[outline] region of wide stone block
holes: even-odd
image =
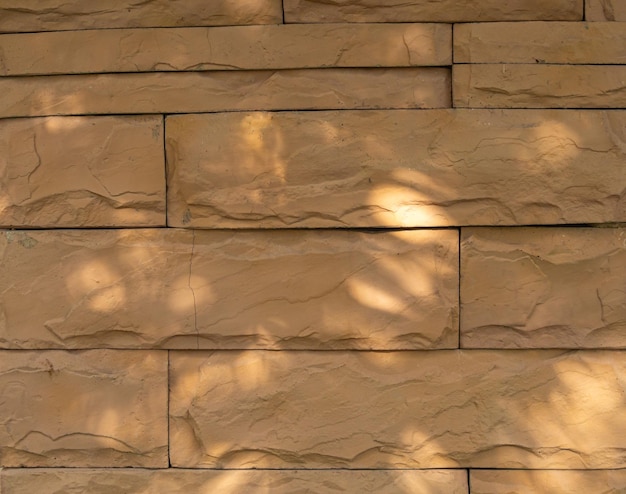
[[[240,113],[175,116],[166,118],[169,225],[202,228],[369,227],[393,227],[583,223],[626,221],[625,164],[626,112],[505,110],[423,110],[411,111],[311,112],[287,113]]]
[[[625,468],[626,424],[624,420],[626,373],[626,353],[617,351],[594,351],[590,352],[457,350],[430,352],[171,352],[170,365],[170,458],[173,467],[246,468],[453,468],[458,467],[560,469]]]
[[[570,228],[476,229],[470,228],[463,231],[461,254],[462,346],[469,348],[626,348],[626,230],[622,228]]]
[[[626,65],[569,65],[519,64],[456,64],[453,69],[453,103],[455,107],[488,108],[626,108]]]
[[[112,29],[0,35],[0,76],[113,72],[193,71],[213,70],[314,68],[319,67],[386,67],[451,65],[451,26],[443,24],[332,24],[328,25],[286,25],[198,28]]]
[[[243,348],[300,349],[304,348],[391,349],[458,348],[458,234],[454,231],[417,231],[370,234],[355,232],[197,232],[169,230],[53,231],[2,232],[0,240],[0,346],[8,348],[152,348]],[[32,300],[46,301],[34,306]]]
[[[162,117],[144,116],[140,117],[79,117],[0,120],[0,227],[40,227],[44,228],[67,227],[140,226],[165,226],[165,191]]]
[[[0,362],[0,465],[6,467],[82,466],[87,467],[145,467],[162,468],[168,466],[167,439],[167,352],[153,352],[93,350],[80,352],[47,351],[29,352],[2,351]]]
[[[622,0],[585,0],[585,19],[588,21],[626,21],[626,3]]]
[[[299,492],[396,494],[400,492],[413,492],[433,494],[468,494],[466,471],[461,470],[377,471],[237,470],[195,470],[173,469],[154,470],[128,469],[41,469],[35,470],[7,469],[0,473],[0,488],[3,494],[17,494],[77,492],[88,492],[94,494],[142,494],[164,492],[169,494],[212,493],[228,494],[255,493],[288,494]]]
[[[324,0],[284,0],[285,22],[292,23],[337,22],[461,22],[540,20],[559,21],[583,20],[583,0],[511,0],[504,2],[497,0],[472,0],[460,2],[455,0],[440,0],[436,2],[429,0],[412,0],[405,2],[399,2],[392,0],[336,0],[331,2]]]
[[[531,470],[470,470],[470,482],[472,494],[525,494],[531,492],[535,494],[578,494],[583,492],[589,494],[618,494],[626,492],[626,470],[603,470],[569,471],[547,470],[543,471]]]
[[[576,64],[626,64],[626,24],[613,22],[608,23],[556,22],[500,22],[492,23],[458,24],[454,26],[454,63],[471,63]]]
[[[274,24],[282,22],[282,0],[180,0],[173,2],[169,0],[154,0],[138,2],[133,0],[72,0],[60,2],[59,0],[0,0],[0,32],[28,32],[141,27],[165,27],[252,24]]]
[[[425,68],[353,69],[339,68],[268,71],[219,71],[207,72],[120,74],[14,77],[0,78],[0,117],[87,114],[103,114],[188,113],[251,110],[350,109],[387,108],[449,108],[451,104],[451,81],[450,68]]]

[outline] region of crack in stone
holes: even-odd
[[[195,247],[196,232],[192,229],[192,242],[189,264],[188,287],[191,291],[193,303],[193,313],[194,329],[197,339],[196,341],[198,350],[200,347],[200,334],[198,329],[197,320],[197,308],[195,291],[192,285],[192,268],[193,258]]]

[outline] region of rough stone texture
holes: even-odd
[[[432,468],[455,467],[522,468],[626,468],[626,424],[624,420],[626,373],[626,353],[613,351],[574,352],[457,350],[430,352],[170,352],[170,456],[172,467],[273,467]]]
[[[30,494],[34,493],[63,494],[70,492],[87,492],[91,494],[150,494],[159,493],[178,494],[201,493],[240,494],[245,492],[278,494],[307,493],[354,493],[390,494],[407,493],[449,494],[468,494],[466,471],[456,470],[390,471],[317,471],[295,470],[280,471],[272,470],[189,470],[179,469],[157,470],[125,469],[108,470],[70,469],[40,469],[36,470],[8,469],[0,474],[0,488],[3,494]]]
[[[261,228],[302,227],[492,225],[586,223],[626,220],[625,173],[626,112],[579,111],[461,110],[395,111],[256,113],[174,116],[166,119],[168,174],[168,224],[191,227]]]
[[[244,110],[354,109],[369,108],[442,108],[451,106],[451,91],[450,68],[427,68],[367,69],[312,69],[269,71],[221,71],[194,73],[163,73],[12,77],[0,78],[0,117],[85,114],[148,113],[184,113]]]
[[[162,117],[78,117],[0,120],[0,227],[10,227],[156,226],[165,224],[165,191]]]
[[[329,25],[287,25],[202,28],[77,31],[4,35],[0,37],[0,75],[70,74],[75,73],[171,71],[249,69],[281,69],[327,67],[385,67],[451,65],[451,26],[443,24],[333,24]]]
[[[526,22],[503,22],[497,23],[459,24],[454,26],[454,63],[512,63],[597,64],[626,64],[626,24],[620,23]]]
[[[388,0],[284,0],[285,22],[291,23],[308,22],[458,22],[542,20],[581,20],[583,16],[583,0],[511,0],[504,2],[497,0],[469,0],[461,2],[457,0],[412,0],[406,1]]]
[[[453,66],[453,101],[455,107],[492,108],[626,108],[626,66],[608,65],[481,64],[462,64]]]
[[[189,287],[192,234],[162,230],[72,230],[68,231],[4,231],[0,235],[0,345],[6,348],[74,348],[104,347],[131,348],[174,345],[168,338],[188,336],[187,348],[197,348],[197,338],[193,325],[193,296]],[[36,305],[32,301],[46,301]]]
[[[585,0],[585,19],[588,21],[626,21],[626,3],[622,0]]]
[[[521,229],[468,229],[463,231],[461,266],[462,334],[462,346],[470,348],[626,348],[626,229],[598,228],[527,228]]]
[[[171,230],[3,232],[0,239],[0,347],[15,348],[163,347],[168,348],[294,348],[413,349],[458,347],[458,233],[451,231],[422,231],[370,234],[354,232],[196,232]],[[43,304],[33,305],[33,300],[44,300]]]
[[[471,494],[526,494],[530,492],[534,494],[623,494],[626,490],[626,470],[576,471],[555,471],[485,470],[471,470],[470,475]]]
[[[0,363],[0,465],[12,467],[70,466],[79,467],[126,467],[137,466],[161,468],[168,466],[167,447],[167,352],[154,352],[93,350],[73,353],[59,351],[35,352],[1,351]]]
[[[213,25],[260,24],[274,24],[282,22],[282,7],[281,0],[149,0],[145,1],[127,0],[47,0],[0,0],[0,32],[25,32],[140,27],[204,26]]]

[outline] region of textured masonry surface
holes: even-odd
[[[613,494],[626,492],[626,3],[620,0],[405,1],[385,0],[142,0],[0,0],[0,491],[4,494],[88,492],[98,494],[315,492],[465,494]]]

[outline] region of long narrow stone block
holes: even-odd
[[[45,227],[160,226],[165,224],[165,191],[163,137],[163,118],[154,116],[143,117],[78,117],[0,120],[0,227]]]
[[[577,494],[581,493],[592,494],[618,494],[626,492],[626,470],[595,470],[579,471],[555,470],[551,471],[523,470],[471,470],[470,475],[471,494],[525,494],[531,492],[535,494]]]
[[[400,492],[410,492],[434,494],[468,494],[466,471],[459,470],[437,470],[403,471],[383,470],[371,471],[243,470],[190,470],[178,469],[156,470],[128,469],[41,469],[34,470],[7,469],[0,473],[0,488],[3,494],[15,494],[85,492],[93,494],[137,494],[160,493],[176,494],[201,493],[240,494],[244,492],[251,493],[291,494],[295,492],[396,494]]]
[[[172,352],[170,362],[170,455],[172,467],[303,468],[447,468],[452,467],[561,469],[576,468],[625,468],[626,424],[624,420],[626,373],[626,353],[614,351],[575,352],[458,350],[431,352]]]
[[[585,0],[585,19],[588,21],[626,21],[626,3],[622,0]]]
[[[345,109],[390,108],[449,108],[451,104],[451,85],[450,68],[428,68],[352,69],[312,69],[269,71],[223,71],[205,72],[121,74],[15,77],[0,78],[0,117],[88,114],[106,114],[185,113],[256,110]]]
[[[473,229],[463,230],[461,256],[462,346],[469,348],[626,348],[626,228],[588,228]]]
[[[613,22],[608,23],[540,22],[501,22],[493,23],[458,24],[454,26],[454,63],[516,63],[533,64],[537,63],[560,64],[626,64],[626,24]]]
[[[326,25],[296,25],[246,26],[207,28],[168,28],[120,30],[112,29],[0,35],[0,75],[74,74],[79,73],[222,70],[253,69],[281,69],[331,67],[386,67],[451,65],[451,26],[442,24],[330,24]]]
[[[167,440],[167,352],[154,352],[93,350],[73,353],[61,351],[31,352],[0,351],[0,465],[7,467],[79,466],[88,467],[147,467],[162,468],[168,465]]]
[[[626,65],[569,65],[517,64],[460,64],[453,67],[453,102],[455,107],[488,108],[626,108]]]
[[[386,111],[212,114],[167,117],[166,126],[168,173],[168,219],[171,226],[240,228],[327,227],[380,227],[545,224],[626,221],[624,162],[626,158],[626,112],[506,110],[425,110],[421,111]]]
[[[456,0],[440,0],[436,2],[429,0],[411,0],[404,2],[393,0],[337,0],[330,2],[326,0],[284,0],[285,22],[291,23],[340,22],[462,22],[542,20],[559,21],[583,20],[583,0],[511,0],[504,2],[497,0],[471,0],[460,2]]]
[[[274,24],[282,22],[282,0],[179,0],[154,0],[137,2],[133,0],[69,0],[61,2],[57,0],[0,0],[0,32],[28,32],[139,27],[165,27],[252,24]]]
[[[5,231],[0,237],[0,346],[8,348],[153,348],[243,348],[298,349],[306,348],[391,349],[458,348],[458,234],[454,231],[418,231],[371,234],[352,232],[197,232],[169,230],[53,231]],[[46,301],[33,306],[33,300]]]

